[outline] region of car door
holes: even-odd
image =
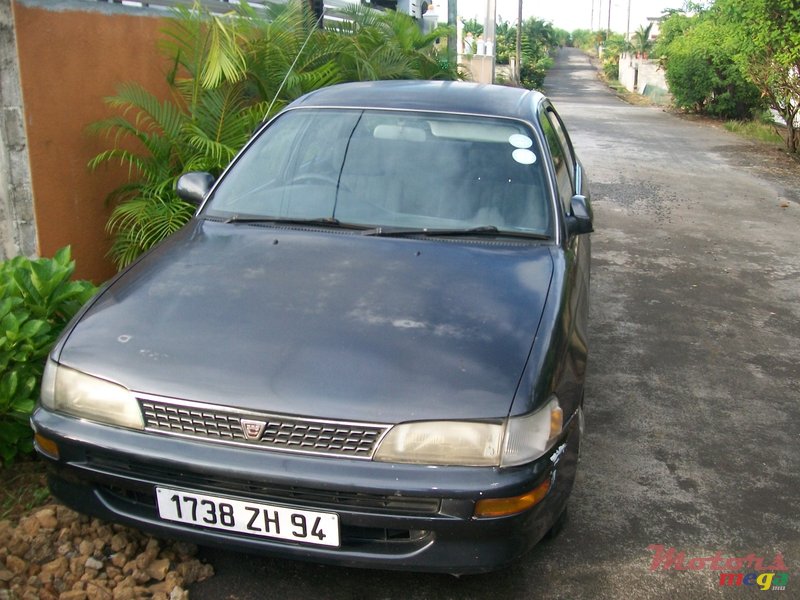
[[[567,305],[567,327],[569,339],[569,361],[574,373],[574,383],[576,393],[581,395],[588,351],[588,338],[587,334],[591,244],[590,235],[570,233],[566,226],[567,218],[573,214],[572,197],[578,195],[586,197],[586,206],[590,208],[588,185],[581,165],[575,155],[571,141],[561,119],[551,103],[545,102],[540,106],[538,118],[550,152],[561,213],[562,233],[562,246],[565,270],[564,285],[564,295]]]

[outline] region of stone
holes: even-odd
[[[103,562],[93,557],[89,557],[85,562],[85,567],[88,569],[93,569],[98,571],[104,568]]]
[[[177,585],[170,593],[169,600],[188,600],[189,596],[188,590],[185,590]]]
[[[38,511],[34,514],[35,519],[37,520],[42,528],[53,530],[58,526],[58,520],[56,516],[56,511],[52,508],[45,508]]]
[[[147,568],[146,573],[153,579],[159,581],[163,581],[169,571],[170,563],[168,559],[154,560]]]
[[[50,575],[51,579],[56,578],[61,578],[67,571],[69,567],[69,563],[67,558],[62,556],[55,559],[43,565],[40,577],[46,574]]]
[[[178,573],[184,578],[184,582],[189,585],[195,582],[203,580],[213,575],[213,567],[210,565],[205,565],[196,560],[195,560],[179,564],[177,568]]]
[[[58,597],[59,600],[87,600],[87,595],[86,591],[82,590],[69,590],[61,593]]]
[[[150,564],[155,557],[146,552],[142,552],[137,556],[135,560],[136,568],[140,570],[145,570]]]
[[[136,596],[135,588],[118,587],[113,590],[113,600],[135,600]]]
[[[75,556],[69,559],[69,567],[70,571],[80,577],[84,574],[86,558],[81,556]]]
[[[165,596],[170,592],[172,588],[168,586],[167,581],[162,581],[148,586],[148,592],[154,596],[157,594],[164,594]]]
[[[21,531],[25,534],[31,536],[36,535],[41,527],[40,522],[33,516],[21,518],[17,529]]]
[[[0,582],[8,583],[9,582],[14,578],[14,573],[6,569],[0,569]]]
[[[110,600],[114,597],[111,591],[98,583],[87,584],[86,593],[86,600]]]
[[[147,582],[151,579],[149,574],[144,570],[137,569],[133,572],[132,576],[134,580],[138,584],[142,584]]]
[[[76,512],[63,505],[56,505],[56,512],[60,527],[67,527],[73,523],[76,523],[79,519],[80,515]]]
[[[11,555],[6,558],[6,568],[16,575],[21,575],[26,571],[27,567],[27,563],[19,557]]]
[[[110,556],[111,564],[120,569],[124,567],[127,561],[125,555],[120,552],[118,552]]]
[[[94,551],[94,547],[93,543],[87,540],[84,540],[79,543],[78,547],[78,551],[80,555],[88,557],[88,556],[92,555]]]
[[[128,540],[126,536],[120,533],[118,533],[111,537],[110,546],[112,551],[116,553],[124,549],[128,545]]]

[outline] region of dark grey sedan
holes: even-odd
[[[189,172],[178,181],[178,195],[199,205],[194,220],[109,283],[68,327],[48,359],[40,403],[32,417],[38,451],[49,461],[51,492],[73,508],[165,536],[271,555],[345,565],[458,573],[487,571],[508,564],[562,524],[577,465],[583,419],[591,218],[586,178],[558,113],[542,94],[513,88],[445,82],[382,82],[334,86],[304,96],[262,127],[217,181],[207,174]]]

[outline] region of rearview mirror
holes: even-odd
[[[175,190],[178,196],[185,201],[197,206],[201,204],[213,185],[215,178],[210,173],[204,172],[186,172],[177,179]]]
[[[576,195],[571,198],[570,205],[572,214],[566,217],[567,231],[569,235],[576,235],[585,234],[593,232],[593,224],[591,211],[585,197],[581,195]]]

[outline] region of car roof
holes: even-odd
[[[540,92],[504,86],[451,81],[377,81],[339,84],[314,91],[293,102],[288,108],[320,107],[396,109],[405,110],[440,111],[458,113],[484,115],[514,118],[535,123],[537,107],[545,98]]]

